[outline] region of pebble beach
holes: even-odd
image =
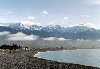
[[[7,52],[1,52],[0,57],[0,69],[100,69],[100,68],[90,66],[78,65],[80,64],[66,63],[60,62],[49,60],[44,59],[35,57],[33,56],[40,51],[44,51],[45,50],[41,50],[37,49],[39,50],[32,50],[22,51],[16,52],[16,51],[9,53],[10,52],[5,53]]]

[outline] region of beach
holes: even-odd
[[[48,60],[40,58],[35,57],[33,56],[39,52],[43,52],[41,51],[45,52],[43,51],[57,50],[57,48],[40,48],[36,49],[27,50],[17,51],[12,51],[10,54],[8,50],[7,52],[5,51],[0,53],[0,69],[100,69],[100,68],[89,66],[82,65],[70,63],[59,62],[50,60]],[[59,48],[58,50],[63,50],[63,48]]]

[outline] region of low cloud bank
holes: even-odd
[[[0,37],[6,37],[2,39],[6,40],[15,41],[19,40],[23,41],[28,40],[38,40],[39,38],[39,36],[31,34],[32,35],[27,35],[21,32],[15,33],[17,34],[11,34],[10,32],[6,31],[2,32],[0,32]],[[40,38],[42,39],[46,41],[46,40],[49,41],[54,41],[55,40],[62,41],[67,40],[65,38],[61,38],[53,37],[49,37],[47,38]]]
[[[55,37],[50,37],[46,38],[41,38],[44,40],[55,40],[57,38]]]
[[[21,32],[19,32],[15,34],[10,34],[6,36],[8,36],[7,40],[23,40],[21,41],[26,40],[37,40],[38,38],[38,36],[34,35],[27,35]]]
[[[11,32],[3,31],[5,32],[0,32],[0,36],[9,35],[10,33]]]
[[[12,43],[17,44],[24,46],[35,47],[33,48],[40,47],[61,47],[61,46],[70,48],[74,47],[81,48],[100,48],[100,40],[92,41],[94,40],[86,40],[80,39],[74,40],[70,39],[66,39],[62,37],[56,38],[58,37],[53,37],[43,38],[39,38],[39,36],[31,34],[32,35],[27,35],[21,32],[15,33],[17,34],[11,34],[10,32],[4,31],[6,32],[0,32],[0,45],[5,44],[14,44]]]
[[[66,40],[65,38],[61,38],[53,37],[49,37],[47,38],[43,38],[43,40],[49,40],[54,41],[52,40],[57,40],[61,41]]]
[[[59,37],[51,37],[41,38],[40,39],[38,35],[32,35],[34,34],[28,35],[21,32],[19,32],[15,34],[11,34],[10,32],[6,31],[3,32],[0,32],[0,39],[4,40],[15,41],[19,41],[17,40],[24,41],[29,40],[29,41],[33,40],[32,41],[36,40],[40,40],[41,39],[45,41],[66,41],[70,40],[69,41],[73,39],[66,39],[62,37],[57,38]],[[75,41],[88,41],[90,40],[78,39]],[[96,40],[99,41],[100,41],[100,40]]]

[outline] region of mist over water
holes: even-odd
[[[86,40],[80,39],[74,40],[70,39],[66,39],[62,37],[56,38],[58,37],[45,37],[45,38],[37,36],[38,35],[27,35],[21,32],[15,33],[17,34],[11,34],[10,32],[4,31],[6,32],[0,32],[0,45],[5,44],[10,44],[8,45],[16,44],[24,46],[33,47],[33,48],[36,47],[34,48],[38,47],[36,48],[41,47],[66,47],[70,48],[74,47],[79,48],[100,48],[100,40]]]
[[[36,48],[41,47],[66,47],[70,48],[74,47],[79,48],[100,48],[100,41],[94,40],[95,41],[91,40],[48,40],[39,39],[35,40],[24,40],[26,41],[19,40],[15,41],[11,40],[13,41],[5,40],[0,40],[0,45],[5,44],[14,44],[12,43],[17,44],[24,46],[33,47],[33,48],[36,47],[34,48],[38,47]]]

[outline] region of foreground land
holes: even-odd
[[[0,69],[100,69],[100,68],[88,66],[80,65],[79,64],[67,63],[60,62],[48,60],[35,57],[34,58],[34,54],[35,54],[40,51],[54,50],[58,50],[57,49],[57,48],[51,48],[53,49],[50,48],[46,49],[40,48],[42,49],[38,49],[26,50],[28,51],[24,50],[20,51],[21,50],[16,51],[12,51],[10,54],[9,51],[4,51],[0,53]],[[63,49],[61,48],[59,49],[58,49],[59,50]]]

